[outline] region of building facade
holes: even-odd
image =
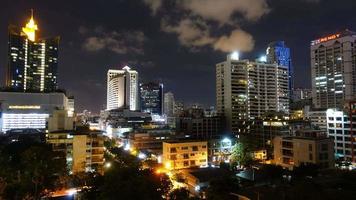
[[[356,33],[347,30],[345,31],[317,39],[311,42],[310,52],[311,56],[312,93],[313,104],[317,108],[341,108],[345,102],[356,98]]]
[[[128,108],[131,110],[139,110],[139,106],[138,83],[138,72],[134,70],[131,70],[127,65],[120,70],[116,70],[110,69],[107,74],[107,110],[119,108]]]
[[[162,161],[164,165],[167,169],[171,169],[175,170],[179,169],[204,166],[208,166],[208,146],[206,141],[193,142],[183,141],[175,142],[163,142],[163,150]]]
[[[95,172],[103,174],[104,156],[104,137],[101,131],[56,131],[47,134],[47,143],[51,144],[54,151],[58,151],[63,152],[66,157],[67,162],[67,166],[71,173],[76,174],[82,172]]]
[[[307,136],[289,136],[281,137],[283,136],[278,136],[273,139],[274,157],[274,163],[290,169],[292,169],[301,165],[314,164],[318,165],[322,168],[333,168],[334,166],[333,139],[325,137],[325,135],[312,134]]]
[[[197,118],[191,117],[177,117],[176,120],[176,129],[177,133],[183,133],[191,135],[191,137],[195,138],[208,139],[213,138],[219,135],[222,135],[224,131],[223,126],[223,118],[218,116],[212,117],[206,117],[202,116]]]
[[[140,84],[140,100],[141,112],[144,112],[153,114],[158,115],[162,115],[163,113],[163,84],[159,83],[149,82],[150,83],[146,83]]]
[[[65,124],[73,126],[73,124],[67,121],[73,121],[73,117],[69,117],[69,115],[72,111],[68,99],[64,93],[51,93],[7,92],[0,92],[0,131],[4,132],[13,129],[33,129],[48,130],[48,128],[61,127],[65,126]]]
[[[311,89],[301,88],[297,88],[295,89],[294,89],[292,93],[293,93],[292,96],[293,101],[298,101],[307,99],[311,99],[312,97],[312,91]]]
[[[278,64],[276,65],[286,66],[288,69],[288,82],[290,95],[293,90],[294,86],[293,85],[293,69],[292,65],[290,49],[286,46],[284,41],[274,41],[276,42],[271,42],[268,46],[266,50],[266,57],[267,63]]]
[[[9,27],[8,58],[8,64],[6,78],[6,86],[16,91],[39,92],[51,92],[57,90],[58,58],[59,37],[57,37],[42,39],[37,38],[36,32],[38,29],[32,15],[31,18],[25,27],[21,28],[11,25]]]
[[[217,114],[225,117],[228,130],[235,134],[246,132],[248,128],[246,121],[258,118],[268,111],[283,112],[287,114],[289,113],[289,101],[288,78],[288,68],[284,66],[280,66],[276,64],[270,64],[259,62],[253,62],[246,60],[240,60],[233,54],[228,56],[227,60],[216,65],[216,92]]]
[[[328,109],[326,113],[327,123],[327,129],[329,137],[334,138],[334,150],[337,158],[341,158],[342,159],[351,161],[353,156],[354,158],[356,154],[356,142],[355,138],[356,134],[356,111],[350,115],[350,112],[346,112],[342,110],[338,109]],[[352,155],[352,150],[354,151]]]

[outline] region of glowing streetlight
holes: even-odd
[[[110,162],[106,162],[108,163],[105,163],[105,168],[110,168],[111,167],[111,163]]]

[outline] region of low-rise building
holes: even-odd
[[[311,131],[304,131],[300,132],[297,136],[276,136],[273,141],[274,153],[274,163],[283,167],[287,168],[292,169],[301,165],[306,164],[316,164],[323,168],[333,168],[334,166],[333,139],[326,137],[325,133],[319,130],[313,130]]]
[[[175,141],[173,142],[163,142],[163,150],[162,161],[164,165],[167,169],[173,169],[173,170],[186,168],[208,166],[208,146],[207,141]]]
[[[73,173],[87,172],[91,172],[95,171],[102,174],[103,173],[104,157],[104,137],[101,131],[68,131],[64,130],[62,131],[58,131],[52,132],[47,134],[47,143],[51,144],[54,151],[59,151],[63,152],[66,157],[68,169]]]

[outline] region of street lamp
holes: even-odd
[[[111,163],[110,162],[106,162],[108,163],[105,163],[105,168],[110,168],[111,167]]]

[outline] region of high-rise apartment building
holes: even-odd
[[[293,69],[291,59],[290,49],[286,46],[284,41],[274,41],[276,42],[271,42],[268,46],[266,50],[266,59],[267,63],[275,64],[284,66],[288,67],[288,76],[289,82],[288,80],[290,94],[293,90]]]
[[[36,32],[38,27],[31,15],[31,18],[24,28],[22,28],[11,25],[9,27],[8,56],[8,64],[6,78],[6,86],[16,91],[25,91],[29,92],[33,91],[38,92],[51,92],[57,90],[58,58],[59,37],[48,38],[44,39],[38,39]]]
[[[172,92],[168,92],[164,94],[164,114],[168,117],[173,117],[174,115],[174,104],[175,106],[174,94]]]
[[[227,60],[216,65],[216,91],[217,109],[218,115],[224,116],[226,119],[227,130],[235,134],[243,133],[249,128],[246,121],[255,119],[261,117],[266,111],[273,111],[289,113],[289,101],[288,78],[288,69],[286,66],[282,66],[275,64],[270,64],[259,62],[252,62],[248,60],[239,60],[237,55],[234,53],[228,56]]]
[[[139,102],[138,87],[138,72],[134,70],[131,70],[127,65],[120,70],[116,70],[110,69],[107,74],[107,110],[110,110],[118,108],[128,108],[131,110],[139,110],[139,105],[138,107]]]
[[[356,33],[347,30],[345,31],[317,39],[311,42],[311,64],[312,86],[312,93],[313,103],[316,108],[342,108],[345,102],[356,98]]]
[[[153,82],[149,82],[149,83],[140,84],[140,101],[141,111],[149,113],[158,115],[162,115],[163,113],[163,84]]]

